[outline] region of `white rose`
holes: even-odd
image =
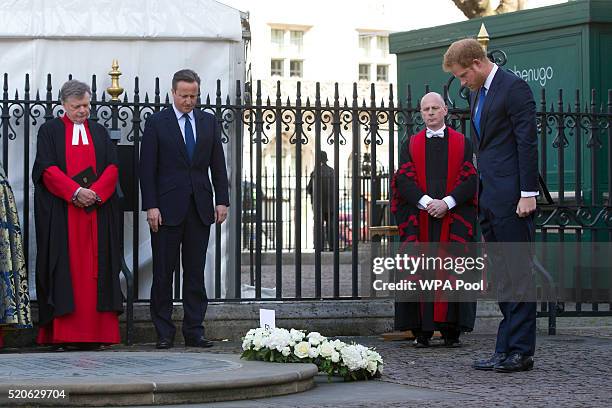
[[[307,335],[309,341],[311,345],[316,346],[318,345],[325,340],[327,339],[318,332],[312,332]]]
[[[331,355],[331,361],[334,363],[338,363],[340,360],[340,353],[336,352],[338,351],[333,351]]]
[[[325,358],[329,358],[335,350],[333,344],[330,343],[332,342],[324,341],[319,347],[319,351],[321,356]]]
[[[248,340],[244,340],[242,344],[242,349],[246,351],[247,350],[249,350],[251,346],[251,342]]]
[[[262,336],[261,341],[262,348],[270,348],[269,345],[270,341],[270,337],[268,336]]]
[[[361,369],[367,368],[367,361],[362,354],[362,349],[365,349],[365,347],[358,345],[350,345],[343,348],[340,352],[343,362],[347,367],[350,371],[355,371]]]
[[[319,349],[316,347],[311,347],[308,354],[309,354],[309,357],[313,358],[317,358],[319,355]]]
[[[309,354],[310,347],[310,343],[308,342],[301,342],[297,344],[296,345],[294,349],[294,353],[297,357],[301,359],[303,358],[307,358]]]
[[[367,367],[368,372],[372,375],[376,375],[375,374],[377,370],[377,363],[374,361],[369,361]]]
[[[263,346],[263,338],[260,336],[255,336],[252,342],[253,346],[253,347],[256,351],[260,350]]]
[[[337,351],[339,351],[346,347],[346,343],[343,342],[337,339],[333,341],[334,347]]]
[[[378,352],[372,350],[368,350],[368,353],[367,358],[369,362],[373,362],[372,361],[379,363],[382,363],[382,358]]]
[[[295,344],[301,341],[302,341],[305,336],[305,335],[302,331],[293,329],[290,330],[291,341]]]
[[[284,357],[286,357],[290,355],[291,354],[291,350],[290,347],[284,347],[281,352]]]
[[[275,349],[280,352],[284,348],[288,346],[291,338],[289,331],[281,328],[277,328],[272,330],[268,339],[267,347],[271,349]]]

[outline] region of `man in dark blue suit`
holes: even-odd
[[[173,273],[181,249],[183,273],[183,296],[184,316],[182,330],[186,346],[197,347],[211,347],[212,343],[204,337],[203,322],[208,302],[204,281],[204,270],[211,223],[221,224],[226,219],[229,202],[227,171],[219,127],[214,116],[194,108],[199,92],[200,78],[194,71],[186,69],[175,73],[172,82],[173,106],[152,115],[147,119],[142,141],[139,173],[142,196],[142,207],[147,213],[147,221],[150,227],[153,262],[153,281],[151,291],[150,312],[158,337],[156,348],[163,349],[172,348],[176,329],[172,321],[173,298],[172,293]],[[209,170],[212,177],[212,184],[209,176]]]
[[[445,71],[450,72],[465,86],[471,90],[470,103],[472,115],[472,132],[477,138],[476,149],[479,178],[479,215],[482,234],[486,242],[514,243],[501,251],[521,243],[533,242],[535,233],[534,214],[538,192],[538,162],[535,102],[529,86],[520,78],[499,68],[487,58],[485,51],[475,39],[465,39],[453,43],[445,53],[443,67]],[[503,256],[502,262],[495,264],[497,283],[507,296],[499,304],[503,317],[498,330],[495,352],[491,358],[474,362],[474,369],[510,372],[530,370],[533,366],[536,331],[536,304],[531,296],[532,260],[528,253],[521,256]]]

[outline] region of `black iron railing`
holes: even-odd
[[[303,97],[299,82],[295,97],[283,100],[279,82],[273,100],[264,95],[260,81],[253,86],[235,83],[235,95],[222,97],[219,80],[214,95],[198,101],[198,107],[215,115],[222,129],[222,141],[229,146],[227,154],[231,159],[232,212],[233,224],[226,237],[235,244],[227,255],[221,253],[221,229],[216,230],[215,284],[210,299],[231,300],[243,297],[242,284],[254,286],[255,298],[262,298],[262,285],[274,286],[275,299],[321,299],[356,298],[365,295],[359,292],[359,242],[369,240],[368,227],[393,223],[388,206],[390,177],[397,166],[397,151],[407,136],[423,128],[417,101],[410,88],[399,101],[392,90],[381,100],[372,84],[368,100],[359,97],[356,83],[350,98],[341,97],[337,84],[331,100],[322,97],[318,83],[313,95]],[[587,101],[576,91],[570,104],[561,90],[553,102],[542,92],[537,113],[541,176],[552,196],[552,202],[541,202],[537,217],[538,239],[612,240],[611,198],[612,194],[612,92],[608,92],[606,104],[601,103],[593,90]],[[32,91],[26,75],[23,93],[9,94],[9,80],[4,74],[0,131],[3,164],[15,191],[22,192],[21,212],[26,260],[30,260],[35,250],[31,238],[31,189],[30,174],[37,130],[41,123],[63,113],[61,104],[53,94],[52,77],[48,77],[46,89]],[[141,286],[139,245],[144,238],[139,235],[140,219],[137,168],[140,141],[145,121],[149,115],[170,105],[169,96],[161,93],[157,78],[152,96],[140,94],[138,78],[134,79],[133,94],[115,102],[98,89],[93,75],[91,119],[104,125],[122,141],[118,144],[121,165],[121,187],[125,211],[131,214],[133,227],[126,239],[132,246],[132,262],[123,269],[133,271],[133,288]],[[322,151],[327,151],[330,165],[335,170],[331,203],[331,245],[324,224],[320,167],[313,164],[320,162]],[[447,124],[469,136],[469,110],[452,105],[449,110]],[[228,257],[234,261],[226,276],[229,286],[221,287],[222,270]],[[305,194],[311,171],[315,180],[312,196]],[[177,267],[175,298],[180,299],[180,273]],[[312,274],[303,261],[312,256]],[[262,261],[270,254],[273,259],[269,267]],[[552,313],[547,305],[543,313]]]

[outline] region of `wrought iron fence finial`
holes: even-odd
[[[112,101],[119,101],[119,96],[123,93],[124,89],[119,85],[119,76],[123,74],[121,72],[119,69],[118,59],[113,59],[111,68],[113,69],[108,73],[111,78],[111,86],[107,88],[107,94],[111,95]]]
[[[489,34],[487,31],[484,23],[481,23],[480,31],[479,32],[477,36],[477,40],[481,45],[483,48],[486,53],[488,51],[487,50],[490,38]]]

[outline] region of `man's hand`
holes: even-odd
[[[517,206],[516,213],[521,218],[528,216],[536,210],[536,197],[522,197],[519,201]]]
[[[151,209],[147,209],[147,221],[151,230],[154,232],[158,232],[159,228],[162,224],[162,217],[160,212],[158,208],[149,208]]]
[[[228,211],[228,207],[224,205],[217,205],[215,209],[215,223],[221,224],[226,220]]]
[[[445,201],[438,199],[434,199],[427,205],[426,209],[430,216],[437,218],[443,218],[446,214],[448,210],[448,207]]]
[[[79,207],[87,207],[94,204],[97,199],[97,194],[92,190],[85,188],[81,188],[78,193],[76,197],[75,204]]]

